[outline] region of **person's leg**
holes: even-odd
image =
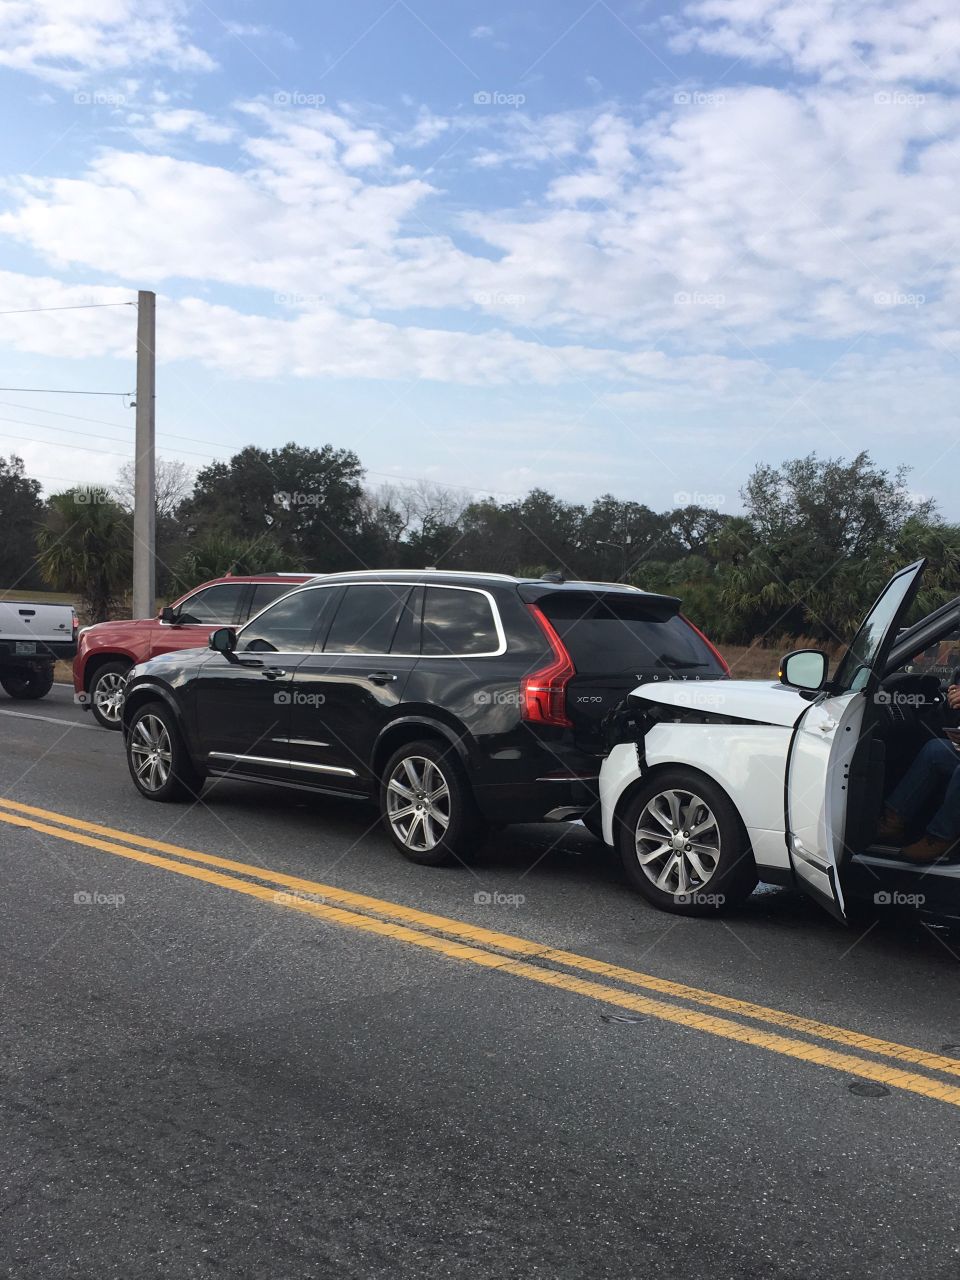
[[[926,831],[921,839],[903,848],[901,855],[905,860],[921,864],[931,863],[948,855],[955,858],[960,848],[960,754],[945,739],[927,744],[918,758],[925,757],[930,771],[931,786],[946,784],[943,801],[936,813],[928,822]]]
[[[927,834],[933,838],[953,842],[960,838],[960,754],[952,746],[948,748],[953,761],[945,761],[941,768],[941,776],[946,772],[948,778],[946,791],[943,802],[927,826]]]
[[[930,739],[920,751],[909,769],[887,800],[887,806],[903,824],[909,824],[921,815],[931,803],[946,777],[950,776],[960,764],[960,754],[944,739]]]

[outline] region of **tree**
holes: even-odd
[[[194,491],[179,513],[189,537],[216,533],[244,541],[269,533],[276,544],[312,569],[327,571],[368,566],[373,539],[364,515],[362,469],[356,453],[328,445],[316,450],[290,443],[279,449],[266,450],[249,445],[227,462],[217,462],[199,472]]]
[[[248,574],[295,571],[301,567],[295,556],[281,548],[267,533],[250,540],[237,540],[222,534],[212,533],[191,541],[189,548],[176,562],[173,573],[173,586],[180,593],[200,583],[230,573],[242,575]]]
[[[181,460],[157,457],[155,464],[155,510],[157,524],[174,519],[179,508],[191,493],[193,486],[193,473],[191,468]],[[114,492],[117,500],[126,510],[133,512],[135,501],[135,463],[131,459],[120,468]]]
[[[133,563],[131,516],[104,489],[75,488],[49,497],[43,524],[39,528],[37,538],[39,548],[38,563],[43,580],[54,589],[77,593],[91,622],[104,621],[130,589]]]
[[[22,459],[14,454],[8,459],[0,458],[0,528],[4,529],[0,544],[0,584],[27,589],[40,586],[40,580],[36,564],[36,530],[43,513],[39,482],[26,476]]]

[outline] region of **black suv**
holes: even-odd
[[[517,578],[499,574],[388,571],[339,574],[317,578],[267,607],[238,631],[226,626],[210,633],[209,649],[166,654],[134,667],[126,686],[121,720],[131,776],[143,796],[163,802],[196,794],[208,775],[222,775],[378,800],[385,828],[406,857],[432,866],[471,849],[491,824],[583,817],[590,829],[598,831],[597,777],[604,748],[603,719],[641,680],[718,678],[728,675],[723,658],[679,610],[680,600],[616,584]]]

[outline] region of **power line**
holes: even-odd
[[[136,306],[136,302],[130,301],[95,304],[78,304],[49,307],[40,307],[0,311],[0,316],[43,312],[60,311],[79,309],[92,309],[104,307],[125,306]]]
[[[8,387],[0,387],[0,392],[51,394],[92,395],[115,396],[121,398],[130,398],[134,393],[126,392],[82,390],[62,389],[36,388]]]

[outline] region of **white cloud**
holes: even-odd
[[[954,0],[912,0],[895,4],[880,0],[696,0],[685,9],[683,20],[671,20],[673,50],[685,52],[695,47],[724,58],[762,65],[782,65],[829,82],[859,80],[956,85],[960,79],[960,13]]]
[[[476,25],[470,32],[470,38],[478,40],[488,40],[493,38],[494,32],[493,28],[487,25]]]
[[[96,74],[117,72],[137,65],[162,65],[182,72],[211,70],[215,65],[211,57],[191,41],[183,21],[189,7],[181,0],[0,0],[0,65],[26,72],[66,88],[75,88]]]

